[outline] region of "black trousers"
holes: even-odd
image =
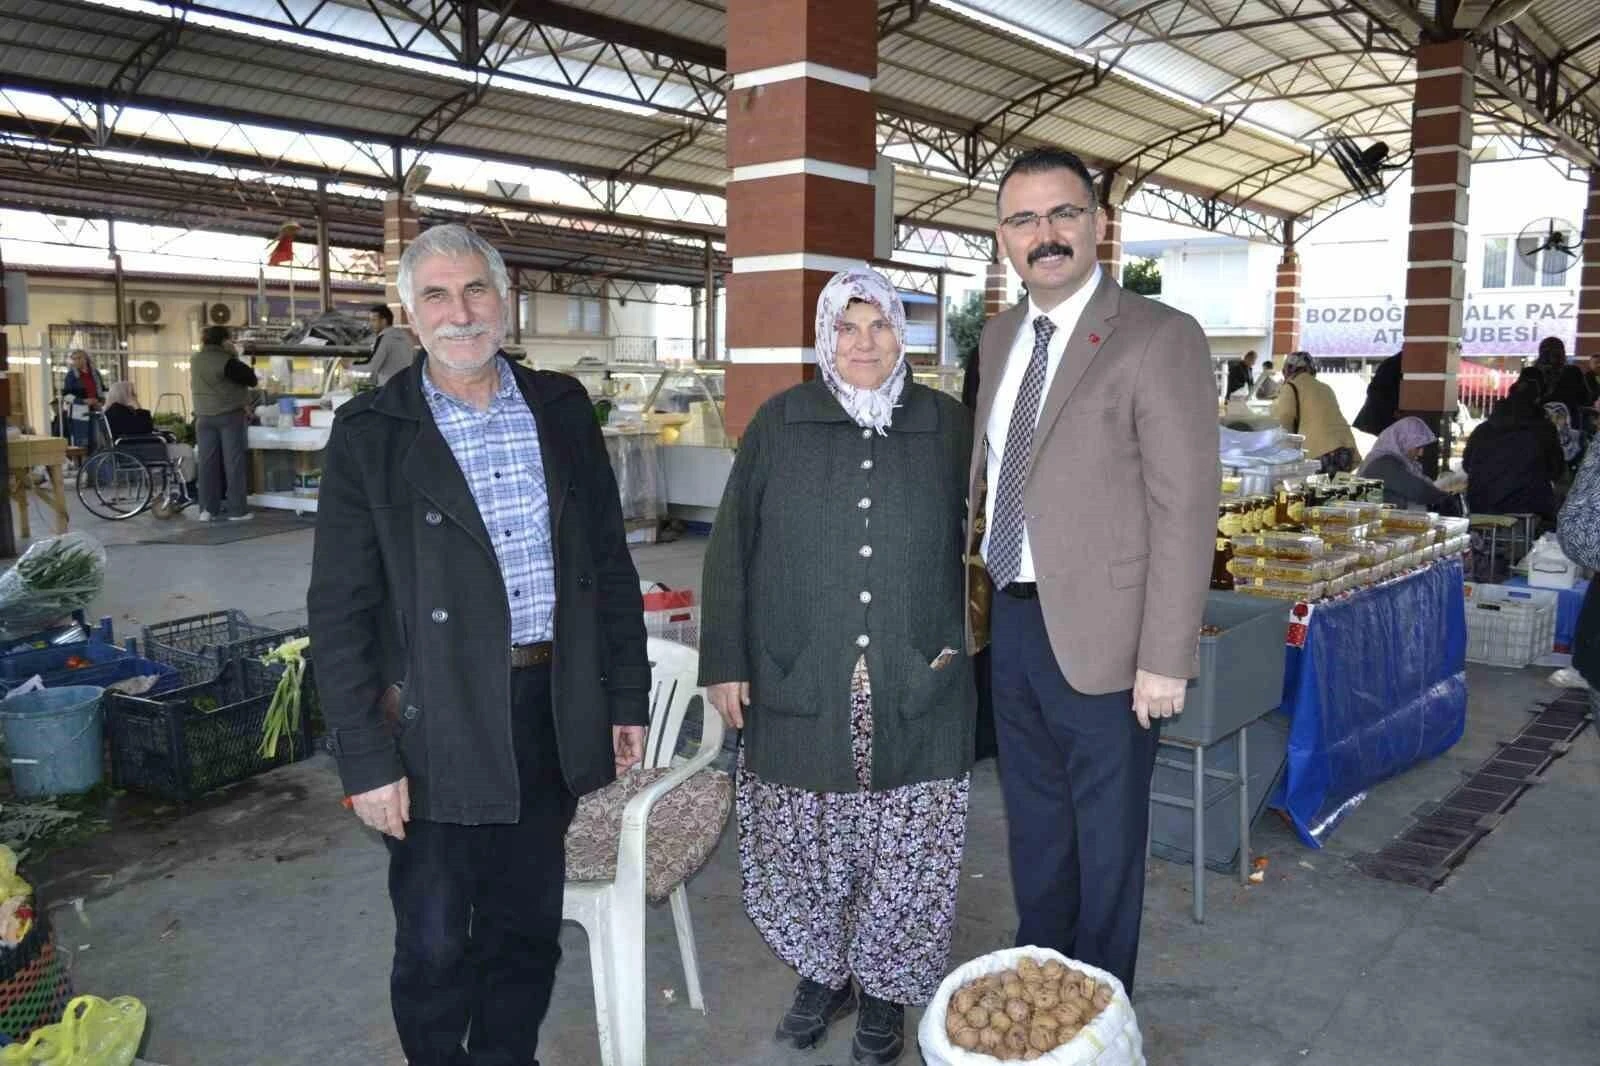
[[[1096,697],[1079,693],[1068,684],[1051,650],[1039,600],[1020,600],[997,592],[992,610],[992,687],[1002,789],[1007,811],[1011,868],[1019,922],[1017,945],[1047,947],[1115,974],[1132,996],[1142,911],[1149,798],[1160,724],[1142,730],[1133,714],[1130,690]]]
[[[539,1027],[547,1011],[560,956],[559,937],[565,876],[564,838],[577,804],[561,778],[555,743],[548,664],[512,672],[513,733],[521,788],[521,819],[518,823],[472,826],[415,820],[408,824],[404,841],[385,837],[390,853],[389,887],[397,926],[390,994],[395,1022],[409,1066],[535,1066]]]

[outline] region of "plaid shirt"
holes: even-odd
[[[511,619],[510,643],[519,645],[552,639],[556,592],[548,494],[536,421],[505,359],[496,356],[500,384],[488,411],[480,411],[437,388],[424,362],[423,391],[434,418],[468,484],[494,548],[505,588]]]

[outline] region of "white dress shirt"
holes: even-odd
[[[981,553],[988,558],[990,532],[994,526],[994,502],[999,481],[1009,429],[1021,384],[1032,355],[1035,341],[1034,320],[1043,314],[1056,325],[1049,343],[1040,407],[1041,411],[1066,347],[1084,309],[1101,282],[1101,268],[1097,266],[1078,291],[1049,312],[1042,312],[1030,297],[1027,316],[1018,331],[998,386],[985,430],[987,445],[987,487],[985,506],[985,533]],[[1029,539],[1025,523],[1018,582],[1036,581]]]

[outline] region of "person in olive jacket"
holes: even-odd
[[[860,1005],[853,1050],[856,1063],[893,1063],[903,1052],[904,1004],[926,1002],[947,972],[973,759],[975,694],[971,661],[964,650],[963,526],[972,416],[957,400],[910,381],[904,354],[905,315],[899,298],[884,277],[864,268],[835,275],[820,297],[816,321],[818,379],[789,389],[764,403],[744,433],[707,550],[702,586],[701,682],[728,725],[744,730],[736,778],[744,907],[769,945],[802,979],[776,1038],[804,1050],[822,1040],[830,1022]]]
[[[554,982],[565,875],[563,841],[579,795],[600,788],[640,758],[648,716],[649,668],[638,578],[627,547],[618,492],[601,434],[584,389],[571,377],[514,366],[500,350],[508,321],[507,270],[495,248],[460,225],[429,228],[406,249],[397,282],[425,352],[382,387],[339,408],[325,453],[308,606],[319,693],[343,785],[361,822],[381,833],[389,851],[388,883],[397,926],[390,994],[400,1042],[410,1066],[535,1063],[536,1040]]]

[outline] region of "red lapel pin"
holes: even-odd
[[[1098,345],[1100,342],[1100,338],[1098,334],[1091,333],[1088,338],[1089,342],[1094,345]]]

